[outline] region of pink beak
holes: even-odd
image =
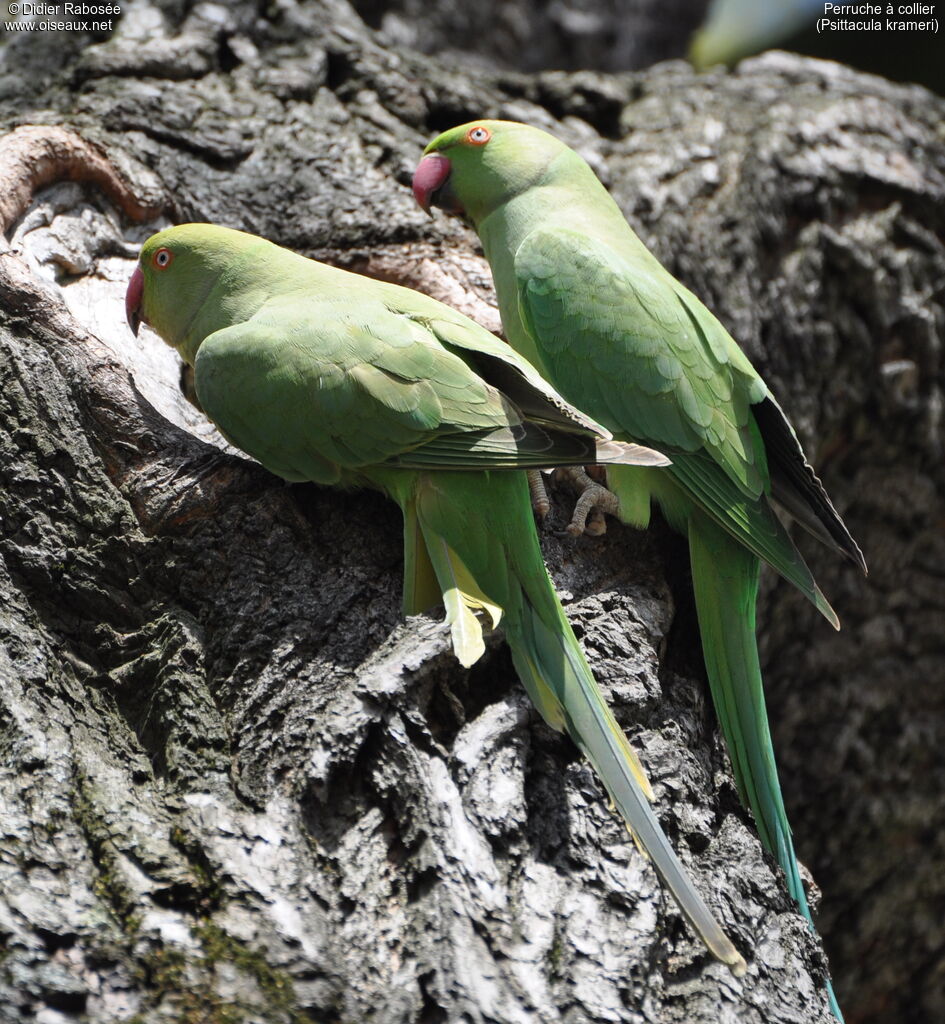
[[[137,336],[141,320],[139,310],[143,295],[144,281],[142,270],[139,265],[135,270],[129,282],[125,298],[126,316],[127,321],[133,333]]]
[[[419,205],[425,212],[429,213],[435,194],[446,182],[450,176],[451,168],[450,159],[436,153],[424,156],[417,167],[413,177],[412,186],[415,197]]]

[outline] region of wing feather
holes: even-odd
[[[512,469],[592,462],[662,465],[668,460],[652,450],[603,440],[610,434],[562,400],[520,356],[472,322],[451,323],[445,306],[441,320],[394,309],[362,287],[359,303],[338,303],[333,296],[294,293],[265,303],[251,319],[214,333],[203,341],[195,362],[197,394],[206,412],[233,443],[286,479],[337,483],[370,466],[386,465],[417,469]]]
[[[659,275],[651,268],[636,268],[608,244],[570,230],[540,228],[530,233],[516,252],[514,265],[519,289],[519,310],[524,328],[537,340],[556,381],[569,383],[563,390],[615,432],[669,452],[706,450],[719,468],[748,496],[759,496],[768,484],[757,463],[749,412],[750,401],[764,386],[753,369],[711,314],[667,274]],[[586,401],[597,392],[600,403]]]

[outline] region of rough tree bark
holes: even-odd
[[[822,949],[792,907],[734,791],[706,695],[682,546],[665,528],[565,541],[546,529],[542,547],[577,631],[654,781],[662,823],[751,965],[742,982],[708,960],[613,814],[587,765],[531,711],[498,636],[472,671],[460,671],[436,617],[399,618],[400,528],[396,510],[377,496],[287,486],[226,449],[180,396],[178,366],[154,339],[132,343],[120,301],[137,242],[165,222],[203,218],[254,231],[316,257],[423,286],[495,325],[487,270],[463,227],[420,215],[406,186],[423,142],[436,130],[478,115],[522,118],[554,129],[587,154],[654,250],[723,317],[780,395],[872,566],[869,582],[809,545],[814,567],[846,626],[833,636],[788,588],[771,584],[762,599],[762,637],[780,758],[799,849],[826,892],[821,921],[848,1021],[943,1020],[943,705],[942,366],[945,168],[940,99],[829,65],[776,54],[707,76],[672,63],[642,74],[459,72],[431,59],[385,49],[342,0],[223,7],[138,1],[109,40],[36,37],[9,47],[0,87],[0,128],[52,124],[79,134],[6,135],[0,173],[38,192],[25,216],[13,197],[0,277],[0,1020],[14,1022],[417,1021],[825,1022]],[[120,184],[79,182],[100,152]]]
[[[484,65],[530,71],[545,69],[589,69],[611,71],[639,70],[659,61],[685,55],[693,33],[704,20],[709,6],[708,0],[498,0],[481,0],[473,5],[458,0],[353,0],[353,7],[387,45],[407,47],[423,53],[437,53],[447,60],[467,65],[473,60]]]

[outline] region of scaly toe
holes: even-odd
[[[546,517],[550,509],[550,503],[540,470],[525,470],[528,482],[533,513],[541,520]]]
[[[607,531],[606,519],[603,511],[599,508],[594,508],[588,516],[584,529],[586,535],[597,537],[604,535]]]
[[[575,505],[571,521],[566,529],[567,533],[573,536],[579,536],[584,533],[593,536],[600,536],[606,532],[605,513],[617,514],[619,510],[619,502],[616,496],[604,486],[597,482],[581,467],[560,467],[554,471],[554,479],[556,483],[564,484],[577,493],[579,497]]]

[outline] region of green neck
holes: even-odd
[[[260,239],[260,244],[248,247],[235,259],[209,275],[197,297],[193,315],[184,323],[171,341],[186,363],[193,365],[199,347],[208,336],[227,327],[251,319],[268,300],[288,283],[298,273],[310,272],[315,265],[301,257],[286,260],[287,253]]]
[[[220,303],[214,301],[214,294],[219,284],[219,274],[209,278],[198,294],[193,314],[182,327],[180,333],[171,342],[187,364],[193,365],[199,345],[210,334],[226,325],[217,322]],[[210,310],[214,310],[214,315],[210,315]]]
[[[523,328],[518,309],[518,288],[513,259],[521,243],[535,225],[534,218],[529,214],[535,200],[529,191],[514,197],[496,208],[476,225],[486,259],[491,267],[503,326],[509,344],[535,366],[543,376],[548,377],[548,370],[534,341]]]

